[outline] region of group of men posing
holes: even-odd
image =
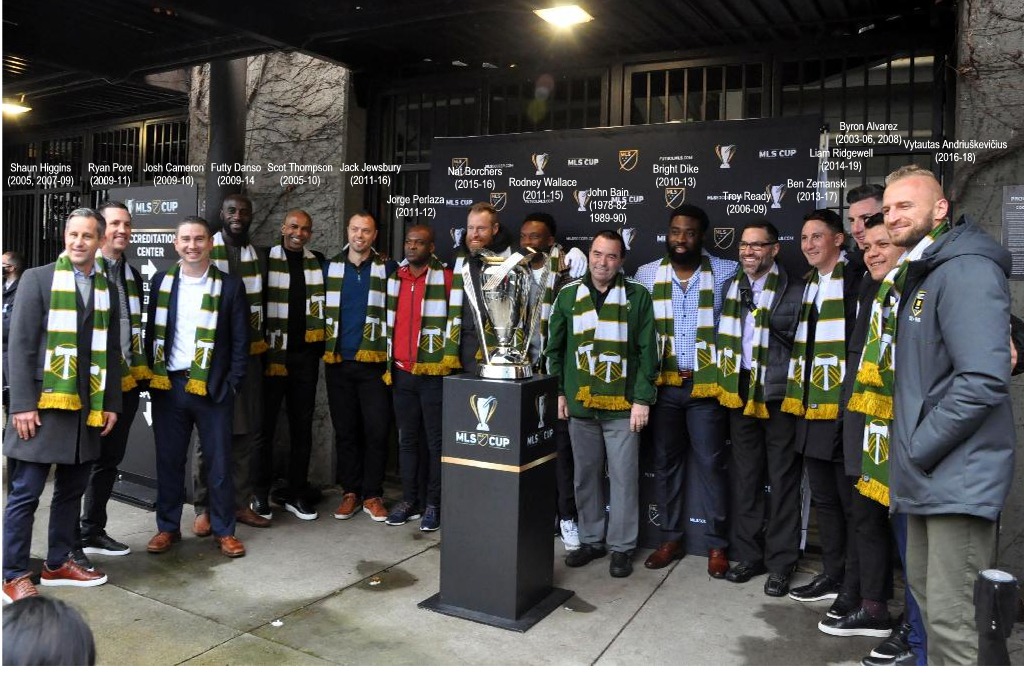
[[[662,542],[643,565],[658,570],[683,556],[685,478],[697,477],[710,576],[738,583],[766,573],[765,594],[803,601],[834,600],[818,627],[828,634],[889,636],[865,663],[925,662],[938,663],[970,662],[977,657],[971,594],[975,575],[994,556],[995,522],[1012,479],[1013,435],[1009,398],[1009,255],[969,221],[951,225],[940,185],[928,171],[904,166],[879,186],[856,187],[847,197],[855,249],[848,251],[841,217],[823,208],[805,216],[799,244],[812,270],[800,279],[778,265],[779,230],[767,220],[752,220],[740,231],[739,263],[711,255],[703,247],[709,217],[693,204],[673,210],[665,240],[667,255],[624,277],[625,243],[616,231],[597,232],[586,255],[557,245],[555,220],[548,214],[530,214],[521,226],[520,243],[534,269],[542,321],[530,346],[533,365],[558,377],[558,511],[568,567],[580,567],[611,552],[610,575],[630,575],[638,534],[639,434],[650,422]],[[334,518],[349,519],[361,511],[391,526],[419,519],[425,532],[440,528],[442,377],[478,368],[480,336],[463,295],[463,259],[480,249],[509,253],[494,207],[482,202],[469,208],[464,245],[450,270],[434,254],[434,231],[420,224],[407,229],[401,265],[374,251],[377,224],[367,212],[349,218],[346,249],[330,260],[308,248],[314,221],[304,210],[286,214],[278,246],[260,251],[248,240],[253,207],[246,197],[232,195],[223,202],[219,233],[197,216],[180,222],[174,240],[181,261],[153,279],[143,337],[139,273],[124,260],[132,219],[123,204],[74,211],[66,222],[65,250],[56,263],[24,273],[12,325],[11,424],[4,446],[13,468],[4,531],[4,601],[37,593],[27,567],[32,518],[51,464],[58,464],[42,585],[94,586],[107,581],[86,556],[131,551],[105,533],[105,509],[143,383],[151,390],[157,465],[157,531],[146,550],[163,554],[181,539],[187,456],[193,425],[199,432],[195,535],[213,535],[224,555],[245,555],[234,524],[270,525],[271,499],[302,520],[316,519],[318,495],[308,484],[315,391],[323,358],[343,496]],[[805,586],[789,588],[800,551],[800,480],[807,469],[825,568]],[[402,499],[388,511],[382,489],[392,409],[398,428]],[[908,572],[907,618],[894,622],[890,616],[893,534]],[[286,403],[290,437],[285,486],[274,491],[274,433],[282,402]]]

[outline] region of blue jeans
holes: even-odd
[[[911,628],[908,640],[917,660],[916,664],[920,666],[927,666],[927,643],[926,634],[921,613],[918,605],[912,594],[908,580],[905,592],[905,621],[910,624]],[[906,568],[907,526],[907,514],[900,513],[892,516],[891,521],[891,526],[903,567]]]

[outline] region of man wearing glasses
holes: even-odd
[[[738,562],[724,576],[729,582],[742,583],[769,571],[763,592],[770,597],[785,596],[799,555],[801,463],[794,446],[796,417],[780,410],[785,393],[788,365],[801,304],[802,282],[791,278],[775,261],[780,250],[778,229],[766,220],[754,220],[743,229],[739,245],[740,271],[725,284],[717,339],[720,363],[718,368],[719,402],[730,410],[731,457],[729,464],[731,549]],[[771,486],[770,500],[765,502],[765,482]],[[763,536],[761,532],[767,514],[767,523]]]

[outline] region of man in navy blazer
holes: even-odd
[[[177,226],[174,245],[181,259],[175,269],[154,276],[149,301],[146,334],[146,353],[155,375],[151,387],[157,466],[157,534],[150,540],[146,551],[163,554],[181,539],[180,520],[185,497],[187,450],[193,426],[197,428],[208,466],[207,471],[212,530],[222,553],[233,558],[245,555],[245,547],[235,536],[234,488],[231,464],[231,443],[233,400],[247,370],[249,341],[245,290],[240,278],[220,271],[211,263],[212,231],[204,219],[190,216]],[[212,352],[207,363],[205,351],[198,346],[196,328],[210,322],[202,307],[203,297],[216,292],[212,282],[219,279],[221,284]],[[167,277],[173,277],[165,312],[158,312],[162,284]],[[198,380],[205,374],[205,395],[189,380]],[[163,323],[163,334],[158,330],[158,319]]]

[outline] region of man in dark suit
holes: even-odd
[[[200,217],[188,217],[178,225],[174,243],[181,260],[166,272],[155,275],[149,303],[146,333],[146,353],[153,371],[151,391],[157,464],[157,522],[159,531],[146,546],[150,553],[164,553],[181,538],[180,520],[185,497],[185,471],[189,441],[194,425],[198,430],[206,461],[212,531],[222,553],[233,558],[245,555],[245,547],[235,536],[235,508],[231,461],[232,403],[247,371],[249,343],[247,305],[241,279],[222,272],[211,263],[212,237],[209,225]]]
[[[98,208],[105,220],[105,233],[101,251],[111,290],[116,291],[119,306],[111,311],[111,315],[118,318],[120,327],[119,350],[125,361],[122,370],[127,367],[133,378],[130,384],[135,386],[122,392],[122,410],[114,430],[101,441],[100,457],[92,463],[89,481],[83,497],[83,509],[80,521],[80,544],[76,551],[76,562],[85,567],[91,567],[87,554],[94,554],[118,556],[130,553],[129,546],[110,537],[106,532],[107,515],[105,510],[117,478],[118,467],[124,457],[130,432],[140,401],[140,387],[137,382],[146,379],[150,373],[142,352],[141,317],[142,280],[138,271],[128,263],[125,254],[131,238],[131,215],[125,205],[118,202],[108,202]]]
[[[57,464],[49,524],[49,546],[41,577],[43,586],[96,586],[107,582],[106,574],[81,567],[69,556],[77,543],[79,506],[89,477],[90,463],[99,457],[101,438],[114,429],[121,406],[121,375],[118,360],[119,320],[109,312],[117,310],[116,292],[107,288],[107,279],[95,260],[104,226],[103,216],[91,209],[77,209],[69,215],[65,228],[65,250],[55,263],[26,271],[20,282],[19,304],[13,316],[11,335],[7,342],[15,362],[11,368],[11,419],[4,443],[4,452],[10,459],[11,490],[6,505],[3,532],[3,601],[7,604],[38,593],[30,580],[29,561],[33,520],[51,465]]]

